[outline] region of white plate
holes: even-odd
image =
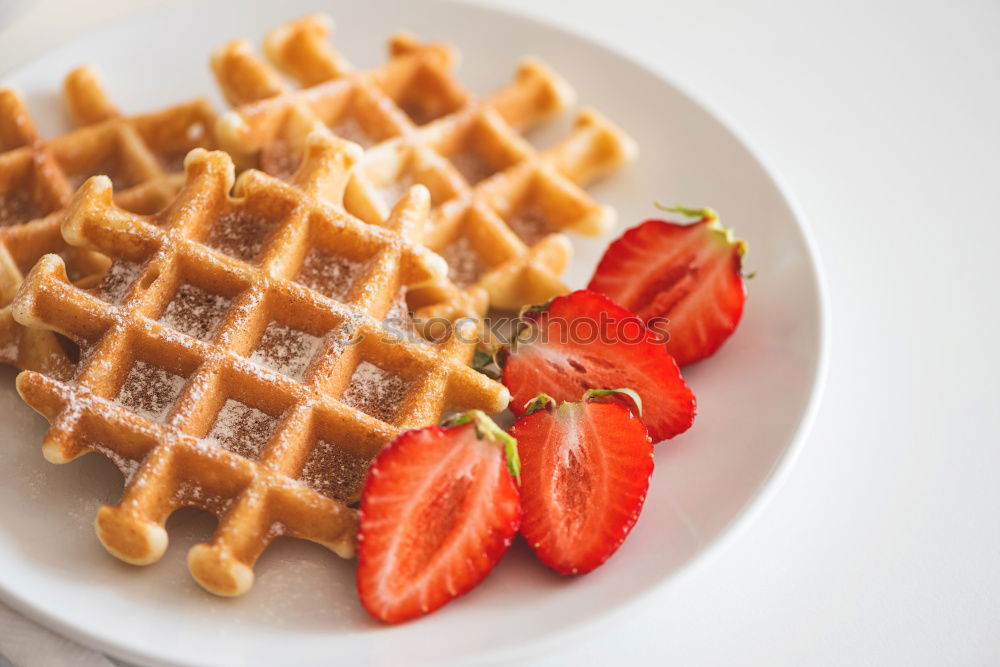
[[[38,445],[45,424],[15,396],[12,371],[0,371],[0,462],[4,478],[0,494],[0,591],[6,601],[61,631],[115,655],[135,660],[176,663],[361,662],[388,664],[446,660],[462,662],[537,647],[617,609],[670,579],[743,517],[803,435],[814,405],[825,359],[824,309],[816,263],[796,212],[772,174],[717,119],[657,75],[591,42],[531,20],[472,6],[426,2],[340,2],[296,0],[171,5],[96,31],[3,78],[25,92],[46,133],[62,128],[58,92],[63,73],[85,61],[99,66],[114,97],[126,111],[138,111],[203,94],[221,104],[207,68],[208,53],[222,41],[243,36],[258,40],[268,27],[314,10],[330,11],[339,23],[334,40],[356,65],[367,67],[383,60],[385,38],[398,27],[453,42],[463,53],[462,79],[474,92],[485,93],[506,81],[520,55],[540,55],[573,83],[582,102],[597,107],[631,133],[640,144],[640,160],[591,191],[619,210],[622,229],[654,215],[653,200],[712,207],[749,242],[749,303],[740,329],[715,357],[685,372],[699,399],[699,415],[691,432],[657,448],[655,472],[645,510],[629,540],[608,564],[580,580],[559,579],[538,565],[519,542],[480,588],[424,620],[389,629],[372,622],[361,609],[354,594],[353,565],[314,545],[284,538],[259,560],[255,588],[240,600],[219,599],[202,591],[186,573],[186,549],[210,534],[212,519],[187,509],[170,519],[171,546],[161,562],[146,568],[129,567],[106,554],[94,535],[91,522],[100,503],[116,500],[122,481],[113,467],[96,455],[59,467],[43,462]],[[575,239],[575,258],[567,281],[583,287],[608,240]],[[569,125],[569,115],[540,138],[557,137]]]

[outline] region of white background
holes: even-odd
[[[907,2],[758,0],[754,2],[513,0],[493,3],[550,20],[625,52],[658,70],[722,117],[776,168],[800,203],[821,254],[832,307],[833,346],[829,377],[817,420],[792,472],[758,517],[724,551],[614,620],[537,661],[539,665],[631,663],[692,665],[997,664],[1000,660],[1000,369],[997,344],[1000,321],[1000,278],[994,266],[1000,247],[1000,2],[972,2]],[[105,20],[162,0],[89,2],[5,0],[0,8],[0,63],[5,70]]]

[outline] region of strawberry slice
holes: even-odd
[[[558,401],[575,401],[588,389],[632,388],[639,394],[645,407],[645,422],[654,443],[672,437],[690,428],[695,414],[695,398],[660,338],[632,313],[597,292],[582,290],[555,299],[545,306],[528,309],[522,313],[523,325],[512,344],[498,353],[498,362],[503,367],[502,380],[512,394],[510,408],[517,416],[524,415],[526,403],[540,393],[546,393]]]
[[[432,611],[472,589],[484,579],[510,545],[520,523],[520,501],[514,478],[519,474],[516,442],[480,411],[470,411],[452,421],[452,427],[431,427],[404,432],[374,460],[364,483],[360,511],[357,586],[363,607],[374,617],[389,624],[409,620]]]
[[[595,402],[601,397],[622,391],[587,391],[580,402],[558,404],[544,393],[530,404],[526,414],[512,425],[511,433],[517,440],[523,467],[521,487],[522,512],[521,533],[543,563],[560,574],[575,575],[587,573],[606,561],[622,544],[637,520],[644,502],[653,468],[653,445],[641,420],[622,404]]]
[[[742,258],[746,250],[746,242],[733,239],[732,230],[721,226],[713,209],[660,208],[701,219],[691,224],[677,224],[661,220],[649,220],[628,231],[608,247],[587,288],[602,293],[634,312],[667,340],[667,347],[679,365],[683,366],[711,356],[734,331],[741,317],[746,297],[746,289],[741,270]]]

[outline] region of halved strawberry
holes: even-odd
[[[582,402],[557,402],[543,394],[530,404],[526,415],[516,421],[510,432],[517,440],[523,467],[521,486],[522,516],[521,533],[543,563],[560,574],[575,575],[587,573],[603,563],[620,547],[637,520],[645,499],[653,466],[653,445],[641,420],[622,404],[596,402],[601,396],[619,392],[591,391],[585,393]]]
[[[659,337],[651,331],[632,313],[597,292],[581,290],[553,300],[546,306],[526,310],[523,314],[526,324],[511,346],[500,351],[497,358],[503,368],[502,380],[512,394],[510,409],[518,416],[524,414],[526,403],[540,393],[546,393],[558,401],[576,401],[587,389],[612,389],[629,386],[640,395],[645,408],[645,423],[654,442],[673,437],[689,428],[695,415],[695,398],[683,379],[676,364]]]
[[[746,288],[741,272],[741,262],[746,250],[746,242],[733,239],[732,230],[721,226],[713,209],[664,208],[701,219],[697,222],[683,225],[659,220],[649,220],[628,231],[608,247],[587,288],[602,293],[634,312],[667,340],[667,346],[679,365],[683,366],[711,356],[734,331],[741,317],[746,297]]]
[[[380,453],[371,466],[364,483],[360,511],[357,584],[361,602],[372,616],[393,624],[431,612],[477,585],[490,571],[510,545],[520,523],[520,500],[514,479],[519,473],[516,443],[481,411],[471,411],[454,420],[451,428],[431,427],[405,432]]]

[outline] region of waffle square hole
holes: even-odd
[[[116,397],[115,402],[130,411],[148,420],[164,423],[166,418],[184,386],[185,378],[143,361],[137,361],[130,369]]]
[[[358,144],[367,149],[390,138],[399,134],[399,126],[387,115],[385,98],[377,95],[374,99],[368,89],[360,88],[350,92],[347,100],[326,123],[335,135]]]
[[[404,286],[399,289],[394,297],[389,309],[386,314],[386,320],[396,323],[408,323],[408,326],[412,324],[412,320],[411,313],[406,298],[407,288]]]
[[[543,209],[533,198],[529,198],[516,207],[513,213],[506,221],[510,229],[528,246],[532,246],[546,236],[554,231],[549,224],[548,219]]]
[[[364,262],[349,259],[329,252],[319,247],[313,247],[306,256],[296,277],[296,281],[308,288],[314,290],[327,297],[341,302],[345,301],[352,285],[360,275],[364,267]]]
[[[317,492],[330,498],[347,504],[357,501],[369,464],[368,459],[345,449],[327,440],[320,439],[315,444],[299,476],[299,480]]]
[[[356,114],[349,112],[344,114],[333,123],[330,126],[331,131],[337,136],[348,141],[358,144],[366,149],[377,143],[377,140]]]
[[[275,221],[264,215],[243,209],[235,209],[222,214],[213,224],[206,243],[210,246],[244,262],[251,262],[259,256],[268,238],[276,225]]]
[[[593,206],[582,193],[575,191],[573,187],[552,179],[543,173],[535,172],[524,181],[516,184],[512,192],[496,194],[492,202],[492,207],[503,219],[511,230],[526,244],[531,246],[547,235],[573,226],[583,217],[589,215]]]
[[[132,189],[116,197],[116,204],[123,209],[139,215],[150,216],[160,213],[173,201],[173,195],[159,189]],[[149,222],[159,225],[167,221],[161,218]]]
[[[103,300],[114,305],[120,305],[131,287],[139,277],[141,267],[139,263],[116,259],[112,263],[96,288],[96,295]]]
[[[456,238],[439,253],[448,265],[448,275],[451,281],[460,288],[464,288],[474,284],[487,272],[489,268],[469,239],[464,235]]]
[[[449,156],[451,163],[469,185],[474,185],[491,176],[498,171],[479,151],[470,146],[457,151]]]
[[[0,227],[22,224],[42,216],[44,214],[41,208],[37,206],[28,189],[18,188],[11,191],[0,194]]]
[[[468,184],[473,186],[527,158],[529,153],[508,130],[495,126],[490,117],[476,117],[445,132],[434,142],[434,148],[448,159],[456,170]]]
[[[393,96],[399,106],[416,125],[424,125],[458,110],[465,102],[464,96],[450,82],[445,75],[428,65],[422,65],[416,69],[408,79]]]
[[[458,191],[453,181],[442,168],[444,158],[424,155],[422,160],[408,159],[391,178],[383,174],[377,174],[372,177],[378,195],[388,209],[392,209],[409,188],[418,183],[427,187],[431,197],[431,206],[437,206],[455,197]]]
[[[0,228],[14,225],[23,224],[50,214],[65,205],[63,185],[57,175],[52,173],[50,160],[31,149],[21,148],[3,153],[4,164],[0,174]],[[20,253],[15,249],[14,254],[31,254],[38,253],[37,249]]]
[[[124,138],[113,127],[100,132],[94,131],[90,137],[89,152],[81,152],[67,147],[57,149],[57,158],[61,164],[71,187],[75,190],[90,177],[96,175],[105,175],[110,179],[116,192],[126,189],[142,181],[146,168],[136,156],[131,155]]]
[[[196,147],[207,145],[210,119],[199,117],[188,118],[186,124],[168,128],[153,124],[145,128],[141,128],[145,140],[154,154],[162,169],[168,174],[183,173],[184,169],[184,161],[188,152]],[[177,119],[173,119],[175,125]]]
[[[186,152],[172,152],[168,153],[159,153],[156,155],[157,161],[165,173],[172,174],[176,174],[183,173],[184,169],[184,160],[186,156]]]
[[[395,416],[401,406],[409,388],[409,384],[406,380],[367,361],[362,361],[355,369],[342,398],[343,402],[364,413],[389,423]]]
[[[110,264],[106,264],[99,255],[83,249],[70,246],[61,250],[57,253],[64,261],[67,276],[71,282],[78,282],[92,276],[100,275],[102,271],[106,271]],[[37,259],[37,255],[33,255],[26,258],[27,262],[18,257],[14,259],[18,262],[18,268],[26,275],[33,266]]]
[[[322,345],[321,338],[272,320],[266,328],[250,359],[258,365],[281,373],[296,380],[301,378],[310,362]]]
[[[413,341],[420,341],[418,333],[416,323],[407,300],[407,287],[402,286],[397,292],[393,299],[387,312],[382,320],[382,324],[392,338],[399,337],[404,337]]]
[[[260,156],[260,168],[267,173],[283,180],[288,180],[294,175],[302,160],[302,152],[290,142],[282,138],[277,138],[264,147]]]
[[[208,443],[249,459],[254,460],[258,457],[277,426],[277,419],[257,409],[232,399],[227,399],[205,439]]]
[[[185,283],[180,286],[167,306],[160,320],[164,324],[192,337],[206,342],[210,340],[232,302],[229,297],[213,293],[189,283]]]
[[[391,210],[408,189],[417,183],[412,170],[408,168],[402,170],[392,179],[377,185],[376,189],[379,197],[385,205],[387,209]]]

